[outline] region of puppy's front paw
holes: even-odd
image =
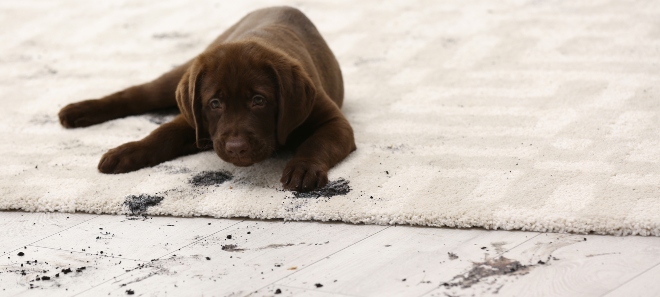
[[[324,166],[318,164],[312,161],[306,160],[291,160],[286,166],[281,179],[284,188],[288,190],[307,192],[327,185],[328,181],[327,173],[328,169]]]
[[[146,167],[150,166],[150,159],[149,150],[145,148],[138,142],[130,142],[110,150],[103,155],[98,165],[98,170],[103,173],[108,173],[113,174],[131,172]]]
[[[58,114],[62,126],[69,128],[86,127],[103,122],[107,120],[103,115],[103,109],[98,101],[99,100],[88,100],[70,104],[62,108]]]

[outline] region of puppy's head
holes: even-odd
[[[224,44],[206,52],[195,59],[180,81],[176,93],[178,106],[187,121],[196,131],[196,141],[199,148],[212,147],[221,159],[238,166],[248,166],[268,158],[278,146],[286,143],[289,134],[304,122],[311,111],[314,104],[316,93],[313,83],[300,64],[283,53],[254,42]]]

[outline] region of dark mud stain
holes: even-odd
[[[331,197],[339,195],[344,195],[348,194],[351,190],[349,185],[349,181],[342,178],[338,179],[339,180],[329,182],[325,187],[308,192],[292,192],[296,198],[310,198]]]
[[[131,213],[131,215],[140,215],[145,213],[149,207],[155,206],[159,204],[164,198],[161,196],[153,196],[145,194],[140,194],[139,196],[131,195],[126,198],[124,205],[127,206]]]
[[[164,109],[152,112],[145,114],[145,117],[151,122],[158,125],[161,125],[172,120],[180,113],[178,109],[176,108],[167,108],[169,109]]]
[[[483,262],[474,262],[472,269],[465,274],[457,275],[449,282],[442,283],[441,285],[445,287],[459,287],[463,289],[471,287],[486,278],[491,277],[510,275],[524,275],[537,266],[548,264],[540,260],[538,264],[524,265],[517,261],[500,256],[500,257],[489,259]]]
[[[222,171],[204,171],[192,177],[189,181],[191,185],[196,187],[205,186],[219,185],[223,183],[232,179],[233,177],[230,172]]]
[[[237,252],[244,251],[244,249],[238,248],[238,246],[234,244],[231,244],[227,245],[222,245],[222,248],[220,248],[224,251],[231,252]]]
[[[448,256],[450,260],[454,260],[459,258],[455,253],[449,252],[448,251]]]

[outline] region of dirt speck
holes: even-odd
[[[316,283],[315,286],[316,288],[320,288],[324,286],[320,283]]]
[[[339,195],[344,195],[348,194],[351,190],[349,185],[349,181],[342,178],[334,181],[329,182],[325,187],[308,192],[293,192],[296,198],[308,198],[331,197]]]
[[[459,258],[458,255],[454,254],[456,253],[448,252],[448,256],[450,260],[454,260]]]
[[[135,292],[133,290],[129,289],[127,291],[126,289],[126,294],[129,295],[134,295]]]
[[[192,177],[189,181],[191,185],[196,187],[218,185],[223,183],[232,179],[233,177],[230,172],[222,171],[204,171]]]
[[[25,254],[22,252],[20,252],[16,255],[20,256],[24,256]]]
[[[279,288],[275,290],[274,294],[281,294],[282,292]]]
[[[137,196],[133,195],[127,196],[125,202],[124,200],[124,205],[127,206],[132,215],[139,215],[145,213],[149,207],[155,206],[159,204],[164,198],[161,196],[153,196],[145,194],[141,194]]]

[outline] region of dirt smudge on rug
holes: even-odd
[[[161,203],[164,198],[161,196],[155,196],[144,194],[138,195],[131,195],[127,196],[125,202],[124,200],[124,205],[128,207],[131,215],[140,215],[146,213],[149,207],[155,206]]]
[[[189,180],[189,184],[195,187],[218,185],[223,183],[232,179],[233,178],[232,174],[226,171],[204,171],[194,176]]]
[[[310,198],[331,197],[339,195],[346,195],[351,191],[351,187],[349,185],[349,181],[342,178],[334,181],[329,182],[325,187],[311,191],[307,192],[292,192],[296,198]]]

